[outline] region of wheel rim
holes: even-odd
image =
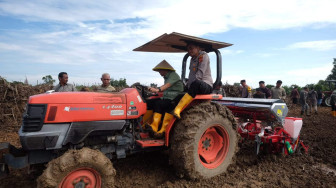
[[[325,103],[327,106],[331,106],[330,102],[331,98],[332,97],[329,97],[325,99]]]
[[[225,159],[228,152],[230,143],[228,134],[227,132],[222,126],[218,125],[214,125],[209,128],[204,132],[199,141],[198,148],[198,154],[201,164],[205,167],[209,169],[213,169],[216,168],[222,164]]]
[[[101,188],[101,177],[97,171],[91,168],[81,168],[70,172],[62,181],[59,187],[60,188]]]

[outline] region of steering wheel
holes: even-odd
[[[143,100],[144,101],[148,100],[146,99],[148,98],[152,96],[153,96],[157,95],[149,91],[149,87],[139,84],[141,83],[136,83],[134,84],[130,87],[136,88],[139,93],[141,96]]]

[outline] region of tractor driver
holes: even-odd
[[[157,65],[153,70],[159,72],[164,79],[164,84],[160,87],[156,88],[150,87],[149,90],[156,93],[159,92],[163,92],[163,96],[164,97],[150,100],[147,101],[148,110],[144,116],[144,119],[152,113],[151,110],[152,109],[154,113],[153,116],[153,120],[151,124],[146,126],[154,135],[154,137],[160,138],[163,136],[167,126],[173,117],[173,115],[169,113],[174,109],[176,105],[174,105],[172,101],[180,94],[183,92],[184,87],[179,75],[176,73],[174,68],[165,60],[164,60]],[[160,125],[163,113],[164,115],[162,125],[160,130],[158,130]]]
[[[195,42],[189,42],[187,45],[188,54],[191,56],[189,71],[189,75],[187,85],[188,90],[187,92],[180,101],[176,107],[174,111],[174,116],[180,120],[180,114],[183,108],[189,104],[197,94],[210,94],[213,89],[213,82],[211,74],[210,65],[210,60],[208,54],[205,52],[200,50],[200,45]]]

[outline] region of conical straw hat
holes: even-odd
[[[164,70],[168,70],[175,71],[175,69],[165,60],[164,60],[161,62],[153,68],[153,71]]]

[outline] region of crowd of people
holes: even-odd
[[[310,116],[314,110],[315,115],[319,113],[317,107],[321,105],[324,97],[324,93],[320,90],[316,91],[313,86],[312,88],[305,87],[300,91],[298,91],[298,87],[296,85],[290,93],[290,97],[293,104],[301,104],[301,115],[305,115]],[[266,87],[264,81],[259,81],[259,88],[256,88],[255,92],[256,93],[252,94],[252,88],[246,84],[246,80],[240,80],[240,88],[241,96],[239,97],[246,98],[252,98],[275,99],[280,99],[285,101],[286,97],[286,93],[285,89],[281,86],[283,81],[279,80],[277,81],[275,86],[270,89]],[[336,89],[331,95],[330,101],[332,110],[332,115],[336,117]]]

